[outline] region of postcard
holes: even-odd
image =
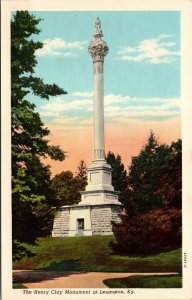
[[[123,299],[192,299],[191,285],[192,269],[191,225],[192,205],[191,197],[192,105],[191,97],[192,47],[191,31],[192,25],[192,2],[187,0],[103,1],[98,0],[28,1],[5,1],[1,2],[2,14],[1,80],[2,92],[2,157],[2,230],[1,239],[2,245],[1,292],[3,300],[21,299]]]

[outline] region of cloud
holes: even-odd
[[[92,115],[88,117],[74,116],[65,115],[59,118],[53,118],[51,122],[50,121],[48,125],[50,129],[51,127],[51,132],[52,130],[63,131],[68,131],[66,132],[73,131],[81,131],[84,127],[89,128],[87,127],[91,128],[93,125],[93,120]]]
[[[91,117],[84,119],[86,118],[78,117],[79,116],[73,117],[65,116],[64,118],[56,119],[53,120],[52,124],[59,125],[59,126],[62,125],[69,127],[76,127],[89,126],[93,123],[92,118],[89,118]]]
[[[59,96],[57,97],[56,97],[49,102],[42,106],[40,106],[40,113],[46,111],[48,114],[48,112],[52,113],[51,112],[62,114],[60,113],[69,112],[83,110],[87,110],[91,108],[92,104],[92,99],[80,99],[82,100],[71,99],[71,97],[65,97],[67,96],[61,97],[63,96]]]
[[[93,92],[78,92],[80,91],[76,92],[72,94],[73,96],[84,97],[92,97],[93,96]]]
[[[131,97],[127,96],[118,95],[110,94],[108,95],[106,95],[104,99],[105,105],[116,104],[116,103],[119,104],[127,104],[131,101]]]
[[[180,115],[180,98],[161,98],[157,97],[149,98],[135,97],[111,94],[109,94],[104,97],[105,113],[106,122],[113,122],[126,123],[133,119],[138,120],[152,120],[161,121],[175,118]],[[93,107],[93,97],[88,97],[93,94],[89,92],[82,92],[78,91],[73,93],[72,95],[58,96],[50,99],[50,101],[39,108],[40,115],[44,118],[48,117],[49,124],[53,124],[58,126],[70,128],[71,127],[88,126],[91,124]]]
[[[109,106],[113,107],[117,104],[121,109],[123,105],[125,109],[126,108],[130,108],[133,104],[134,107],[146,107],[147,105],[151,107],[156,106],[163,106],[173,105],[173,103],[179,105],[179,99],[177,98],[164,98],[154,97],[150,98],[138,97],[134,97],[119,95],[109,94],[104,97],[105,106],[107,107]]]
[[[172,49],[177,45],[174,41],[167,41],[167,39],[170,39],[174,36],[166,34],[161,34],[161,35],[154,39],[143,40],[140,44],[134,47],[120,47],[120,49],[118,52],[118,59],[124,61],[142,62],[143,61],[148,62],[152,64],[169,63],[176,61],[177,57],[180,55],[178,51]]]
[[[47,111],[41,111],[40,113],[42,117],[59,117],[60,115],[60,113],[59,112]]]
[[[69,57],[76,56],[78,51],[83,49],[84,47],[87,43],[86,41],[80,41],[68,42],[60,38],[56,38],[52,39],[47,39],[43,41],[43,47],[40,49],[36,50],[35,54],[38,56],[46,56],[50,55],[55,56],[60,56]]]
[[[118,95],[117,96],[113,95],[109,95],[105,97],[109,97],[115,101],[111,102],[105,103],[105,113],[106,119],[110,122],[116,120],[117,122],[126,123],[130,121],[130,119],[143,120],[149,120],[154,121],[152,120],[161,121],[171,119],[176,117],[180,115],[180,98],[144,98],[130,97]]]

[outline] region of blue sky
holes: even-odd
[[[39,25],[42,31],[37,38],[47,44],[42,50],[37,52],[38,64],[36,71],[37,75],[43,78],[48,83],[56,83],[68,92],[68,96],[64,96],[65,101],[72,101],[71,97],[75,100],[81,99],[80,92],[82,97],[92,93],[92,62],[87,50],[90,41],[93,37],[95,20],[98,15],[101,21],[104,35],[103,39],[106,41],[109,47],[109,52],[105,59],[105,95],[122,95],[122,100],[118,99],[119,105],[123,107],[127,106],[127,101],[125,97],[132,97],[131,106],[149,106],[150,98],[154,107],[159,106],[167,99],[174,99],[180,97],[180,77],[179,50],[180,46],[179,27],[179,12],[33,12],[35,15],[43,20]],[[68,111],[69,115],[74,113],[74,111]],[[172,110],[176,110],[176,106],[173,105]],[[42,115],[44,108],[41,105]],[[161,115],[156,117],[160,119]]]
[[[156,126],[165,130],[171,125],[165,122],[173,121],[175,133],[169,132],[170,140],[178,135],[180,128],[179,118],[180,114],[180,16],[178,11],[138,11],[114,12],[107,11],[67,12],[63,11],[55,12],[32,12],[39,18],[44,19],[38,24],[42,32],[34,38],[44,43],[44,47],[36,52],[38,64],[36,68],[36,75],[44,79],[45,83],[56,83],[67,91],[68,95],[53,97],[47,103],[31,95],[31,99],[35,102],[42,118],[45,123],[55,133],[88,128],[92,126],[93,79],[92,62],[87,50],[89,43],[93,39],[95,20],[99,15],[104,36],[103,40],[107,42],[109,53],[105,58],[104,67],[105,115],[106,127],[115,124],[125,131],[139,124],[141,129],[143,122],[148,131]],[[161,136],[161,132],[156,133]]]

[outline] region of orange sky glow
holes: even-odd
[[[111,151],[115,153],[115,155],[119,154],[121,157],[126,170],[127,170],[131,162],[131,157],[138,155],[141,149],[146,143],[150,130],[153,130],[158,138],[160,143],[164,143],[169,144],[173,141],[175,141],[181,137],[180,122],[180,118],[175,118],[175,119],[157,122],[157,121],[152,122],[144,121],[132,120],[126,123],[120,123],[110,122],[105,125],[105,152]],[[91,164],[93,151],[93,131],[91,126],[69,129],[55,129],[50,126],[51,134],[49,137],[50,144],[59,145],[66,153],[66,157],[63,162],[59,162],[48,159],[43,161],[51,166],[52,176],[66,170],[70,170],[75,174],[80,161],[82,158],[88,167]]]

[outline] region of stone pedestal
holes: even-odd
[[[87,205],[78,204],[80,205],[64,206],[60,207],[55,216],[53,228],[52,233],[52,237],[82,236],[103,235],[113,235],[112,229],[112,225],[111,221],[120,222],[120,218],[121,206],[113,204],[99,204],[92,205],[86,204]],[[81,221],[83,225],[82,228],[78,228]]]
[[[119,192],[115,191],[114,192],[114,187],[112,185],[112,171],[111,166],[107,164],[105,160],[101,161],[93,161],[92,165],[88,168],[88,184],[85,191],[81,193],[81,204],[115,204],[120,205],[119,201],[118,200],[118,196]]]

